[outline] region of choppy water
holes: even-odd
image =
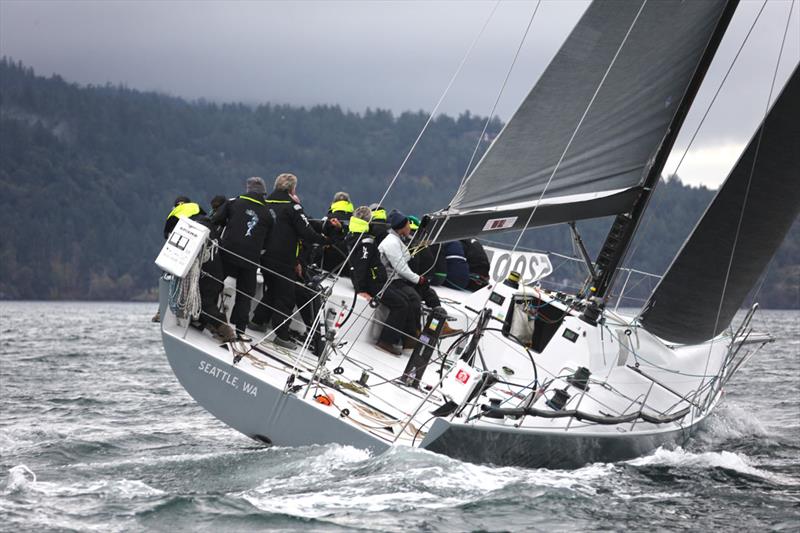
[[[338,446],[265,448],[229,429],[197,406],[175,380],[162,352],[157,324],[148,321],[156,308],[151,304],[51,303],[7,303],[0,303],[0,530],[96,530],[101,531],[172,530],[215,531],[272,530],[348,531],[356,529],[396,531],[653,529],[800,530],[800,312],[764,312],[759,319],[781,340],[766,347],[734,380],[725,403],[685,449],[663,450],[630,462],[589,465],[574,471],[497,468],[468,464],[423,451],[400,449],[375,457],[361,450]]]

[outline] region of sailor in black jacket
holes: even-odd
[[[251,299],[255,293],[256,285],[256,273],[260,260],[261,253],[271,232],[273,222],[264,199],[266,188],[263,180],[259,177],[250,177],[246,183],[246,193],[230,199],[217,210],[212,219],[213,224],[224,227],[221,243],[224,274],[237,279],[237,289],[235,302],[231,316],[231,320],[240,336],[244,335],[248,320]]]
[[[339,191],[334,196],[328,212],[319,225],[319,231],[330,238],[330,243],[323,248],[320,266],[326,271],[338,273],[341,271],[342,276],[349,276],[349,268],[340,269],[347,257],[348,250],[345,242],[348,232],[349,221],[354,211],[354,207],[347,192]],[[336,219],[341,223],[339,227],[332,226],[328,221]]]
[[[463,246],[466,259],[469,266],[470,276],[470,282],[467,288],[472,291],[476,291],[488,285],[489,281],[490,260],[482,244],[476,238],[461,240]]]
[[[314,230],[305,214],[296,194],[297,177],[292,174],[284,173],[276,178],[274,191],[265,199],[272,222],[272,230],[268,238],[262,262],[265,280],[266,292],[255,312],[250,327],[260,331],[266,331],[267,323],[270,318],[276,331],[275,343],[289,349],[296,347],[289,334],[290,321],[285,319],[291,316],[295,303],[295,273],[301,240],[308,246],[315,243],[320,244],[326,243],[328,239]],[[335,218],[329,222],[335,226],[341,226]]]
[[[219,297],[223,288],[222,281],[224,277],[222,261],[219,254],[212,254],[201,266],[201,276],[198,283],[201,301],[201,313],[199,319],[199,323],[213,334],[227,342],[235,340],[235,335],[219,307]],[[188,218],[205,226],[210,230],[209,240],[214,241],[219,239],[219,233],[217,228],[210,220],[202,208],[185,196],[180,196],[175,200],[174,207],[166,219],[164,230],[165,240],[172,233],[180,218]]]
[[[372,217],[370,225],[372,234],[376,237],[376,244],[380,244],[387,234],[388,233],[389,227],[387,220],[387,211],[382,205],[375,203],[370,206],[372,215]]]
[[[370,227],[369,221],[371,214],[370,209],[365,206],[358,208],[350,219],[349,232],[346,241],[353,250],[350,255],[351,277],[355,289],[360,296],[369,300],[378,295],[387,282],[387,273],[381,261],[375,237],[369,233]],[[397,345],[401,343],[402,331],[413,330],[414,325],[407,323],[411,317],[408,311],[409,302],[390,285],[380,298],[380,303],[390,310],[376,346],[394,355],[402,355],[402,350]]]

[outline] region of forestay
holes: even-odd
[[[713,338],[728,326],[800,212],[800,179],[796,176],[800,163],[800,76],[796,67],[785,87],[721,188],[646,304],[642,316],[642,325],[649,331],[670,342],[690,344]]]
[[[440,241],[524,227],[534,207],[538,205],[529,226],[539,226],[624,212],[630,208],[676,113],[726,5],[724,1],[685,2],[678,0],[650,1],[615,0],[592,3],[525,100],[454,197],[448,209],[433,215],[427,234]]]

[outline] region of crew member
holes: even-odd
[[[385,238],[378,246],[384,266],[391,281],[390,285],[403,294],[409,304],[410,313],[412,314],[415,331],[407,333],[417,336],[420,325],[421,309],[421,301],[424,300],[427,305],[434,308],[442,306],[437,294],[430,286],[425,276],[414,273],[409,264],[411,257],[404,240],[410,236],[411,230],[407,216],[394,209],[386,219],[390,227]],[[460,330],[451,329],[446,322],[442,331],[442,335],[450,335],[460,333]]]
[[[487,254],[482,244],[476,238],[466,239],[461,241],[470,271],[470,282],[467,288],[472,291],[476,291],[488,285],[489,279],[490,262]]]
[[[442,252],[445,256],[447,264],[447,272],[445,285],[457,289],[466,289],[469,283],[470,279],[469,265],[465,256],[463,246],[460,241],[451,241],[443,244],[442,248]]]
[[[213,254],[201,265],[201,275],[198,283],[201,301],[201,313],[199,319],[200,325],[225,342],[235,341],[235,335],[233,330],[228,324],[225,316],[221,311],[219,305],[219,298],[223,288],[222,281],[224,277],[222,262],[219,254]],[[173,209],[168,216],[164,228],[164,235],[167,239],[181,218],[188,218],[209,228],[210,232],[209,239],[215,242],[219,237],[218,230],[206,215],[205,211],[196,203],[192,202],[188,197],[180,196],[175,201]]]
[[[371,211],[367,206],[357,208],[350,221],[347,243],[353,250],[349,261],[352,269],[351,278],[355,289],[361,297],[370,300],[383,292],[380,296],[380,304],[388,307],[389,313],[376,346],[380,349],[397,356],[402,355],[402,349],[398,347],[401,342],[403,332],[413,328],[413,324],[408,324],[409,317],[408,300],[391,284],[384,289],[388,278],[385,268],[382,264],[374,236],[370,234],[370,225]]]
[[[351,202],[350,196],[347,192],[341,191],[335,194],[327,214],[322,220],[320,231],[330,239],[330,244],[323,248],[322,268],[330,272],[339,272],[342,265],[347,257],[348,251],[345,239],[349,222],[354,210],[354,206]],[[342,224],[338,227],[333,226],[329,221],[334,219],[338,220]],[[341,269],[344,276],[348,275],[348,269]]]
[[[441,250],[441,245],[438,244],[429,246],[419,247],[415,249],[409,264],[415,273],[426,276],[431,286],[439,286],[443,285],[447,276],[447,265],[445,257]],[[409,224],[412,231],[412,238],[418,229],[420,222],[417,217],[412,215],[407,217],[409,218]]]
[[[386,210],[382,205],[375,203],[370,206],[372,214],[371,225],[371,230],[376,240],[376,244],[379,245],[386,236],[389,229]]]
[[[212,223],[225,227],[221,242],[224,276],[230,276],[236,279],[236,295],[235,302],[231,315],[231,320],[240,338],[244,340],[249,340],[245,333],[250,309],[250,302],[256,291],[256,272],[273,223],[264,198],[266,187],[262,177],[250,177],[246,182],[246,193],[230,199],[219,207],[212,219]]]
[[[267,322],[271,318],[272,325],[276,330],[275,344],[288,349],[297,348],[289,333],[290,319],[295,303],[295,271],[299,249],[300,238],[308,245],[313,243],[322,244],[329,242],[327,238],[314,230],[308,221],[296,192],[297,178],[294,174],[283,173],[276,178],[273,192],[266,198],[270,216],[273,221],[273,228],[268,238],[262,263],[267,291],[257,307],[250,325],[254,330],[267,331]],[[342,225],[335,218],[329,221],[334,227]]]

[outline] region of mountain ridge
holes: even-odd
[[[4,58],[0,61],[0,221],[9,231],[0,244],[0,299],[152,299],[157,273],[153,260],[163,241],[160,229],[176,195],[186,194],[205,206],[215,194],[238,195],[247,176],[261,175],[269,184],[277,173],[289,171],[300,177],[299,193],[309,214],[322,216],[334,192],[346,189],[360,205],[379,200],[428,117],[423,111],[398,114],[379,109],[356,113],[333,106],[294,107],[287,105],[190,102],[177,97],[113,86],[80,86],[56,76],[42,77],[21,63]],[[417,214],[445,207],[460,182],[487,119],[466,113],[454,118],[443,114],[434,118],[384,203]],[[714,194],[710,189],[689,187],[673,176],[658,186],[628,266],[661,274]],[[797,222],[774,260],[760,296],[765,307],[800,307],[800,233]],[[522,241],[527,247],[570,253],[572,248],[566,227],[531,229]],[[595,253],[605,235],[608,220],[580,222],[578,226],[591,253]],[[496,117],[489,122],[487,138],[493,138],[503,126]],[[478,157],[489,144],[481,142]]]

